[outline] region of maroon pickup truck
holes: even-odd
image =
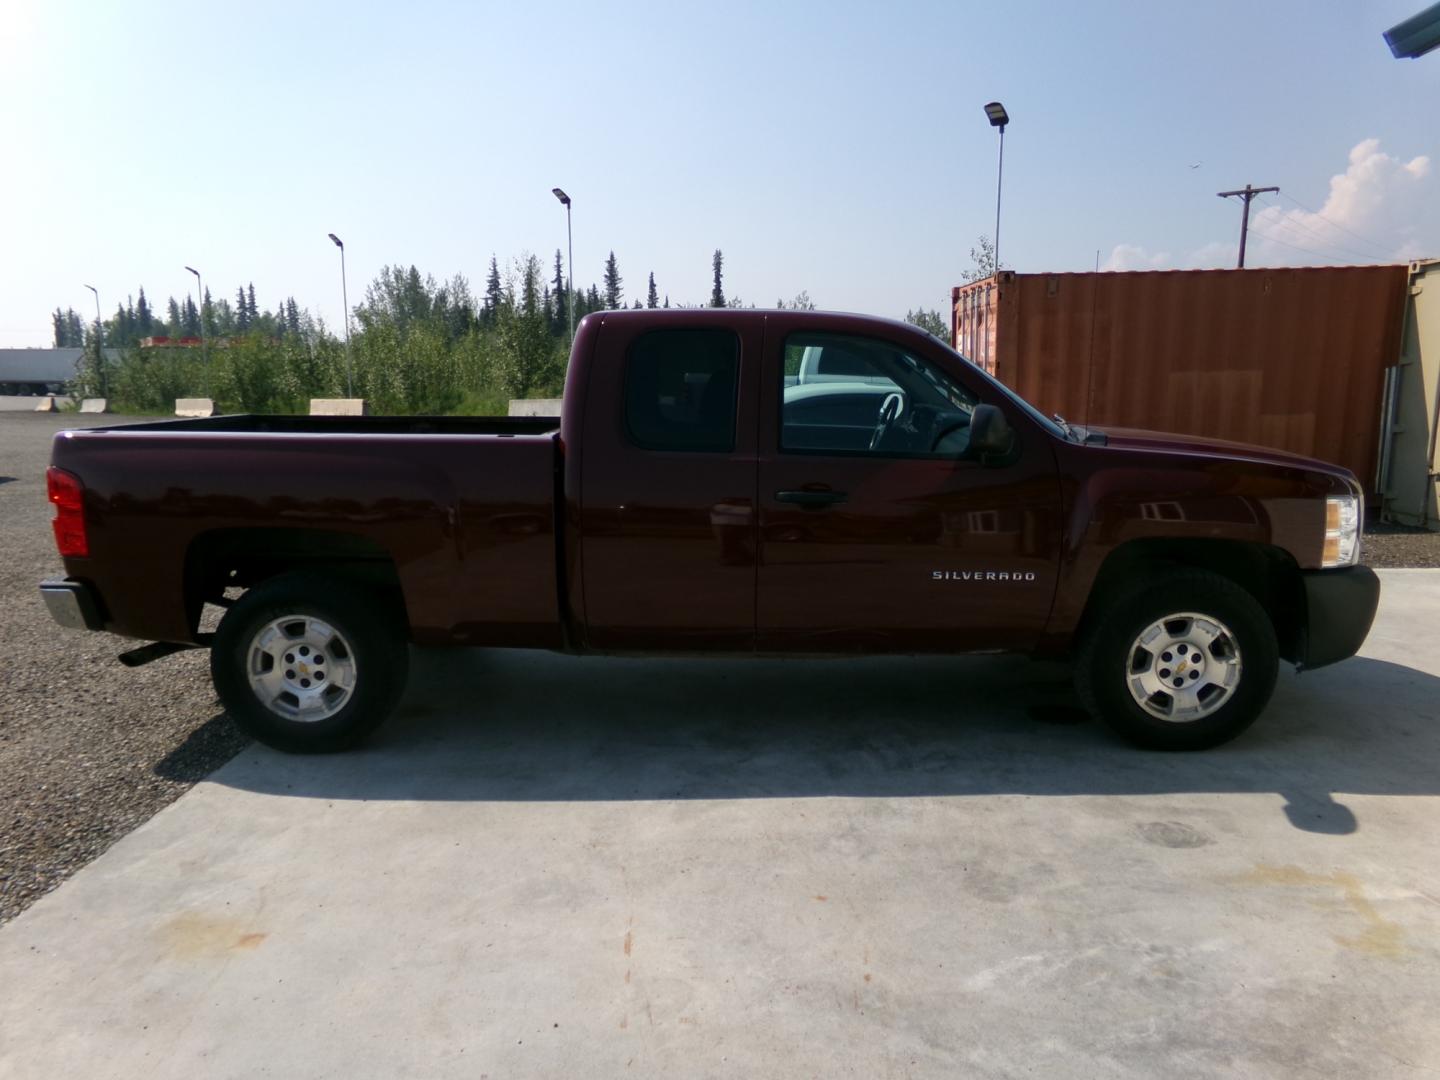
[[[155,642],[121,658],[137,664],[183,647],[209,646],[214,683],[229,713],[257,739],[288,750],[317,751],[352,746],[382,722],[404,690],[408,646],[508,646],[595,653],[902,654],[1007,650],[1072,660],[1085,706],[1137,744],[1170,750],[1208,747],[1239,734],[1266,706],[1282,658],[1308,669],[1351,657],[1367,635],[1379,596],[1378,578],[1358,563],[1363,501],[1355,476],[1332,465],[1267,449],[1142,431],[1086,428],[1044,415],[931,336],[903,323],[850,315],[779,311],[617,311],[586,317],[576,333],[560,419],[227,416],[68,431],[56,436],[48,485],[66,577],[40,585],[58,622]],[[206,603],[227,609],[213,635],[200,629]]]

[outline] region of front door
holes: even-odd
[[[688,651],[747,651],[754,647],[756,548],[755,482],[756,384],[762,335],[758,320],[727,320],[719,313],[714,328],[666,327],[661,316],[648,312],[649,319],[608,317],[601,327],[588,389],[583,439],[581,529],[587,647],[602,650]]]
[[[937,652],[1031,647],[1045,626],[1055,589],[1060,540],[1060,500],[1054,455],[1047,436],[1007,398],[938,344],[927,348],[905,336],[894,342],[867,331],[851,334],[830,332],[800,316],[777,316],[767,325],[759,474],[761,553],[757,598],[757,647],[767,651]],[[1010,454],[982,461],[968,451],[968,419],[980,401],[1000,407],[1017,437]]]

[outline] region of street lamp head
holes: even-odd
[[[1003,129],[1009,122],[1009,118],[1004,106],[998,100],[985,104],[984,109],[991,126]]]
[[[328,236],[336,246],[343,250],[344,246],[343,242],[332,232],[328,234]]]
[[[570,197],[561,189],[557,187],[552,189],[553,193],[562,204],[568,207],[571,203]]]
[[[188,266],[183,267],[198,278],[200,277],[200,272],[197,270],[187,265]]]
[[[98,296],[98,290],[92,285],[87,284],[83,286]]]

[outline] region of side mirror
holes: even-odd
[[[994,405],[983,403],[975,405],[971,418],[969,440],[969,451],[983,462],[989,457],[1003,457],[1012,449],[1014,442],[1014,433],[1001,410]]]

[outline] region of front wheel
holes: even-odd
[[[1101,610],[1083,637],[1076,665],[1076,688],[1088,709],[1127,739],[1146,748],[1165,750],[1203,750],[1230,740],[1250,726],[1269,702],[1278,673],[1278,649],[1274,627],[1265,611],[1250,593],[1225,577],[1207,571],[1171,569],[1118,596]]]
[[[211,652],[212,679],[227,712],[247,734],[274,748],[291,752],[328,752],[356,746],[385,720],[402,693],[408,670],[408,650],[395,620],[385,618],[386,607],[367,591],[345,580],[295,572],[272,579],[252,588],[230,608],[217,629]]]

